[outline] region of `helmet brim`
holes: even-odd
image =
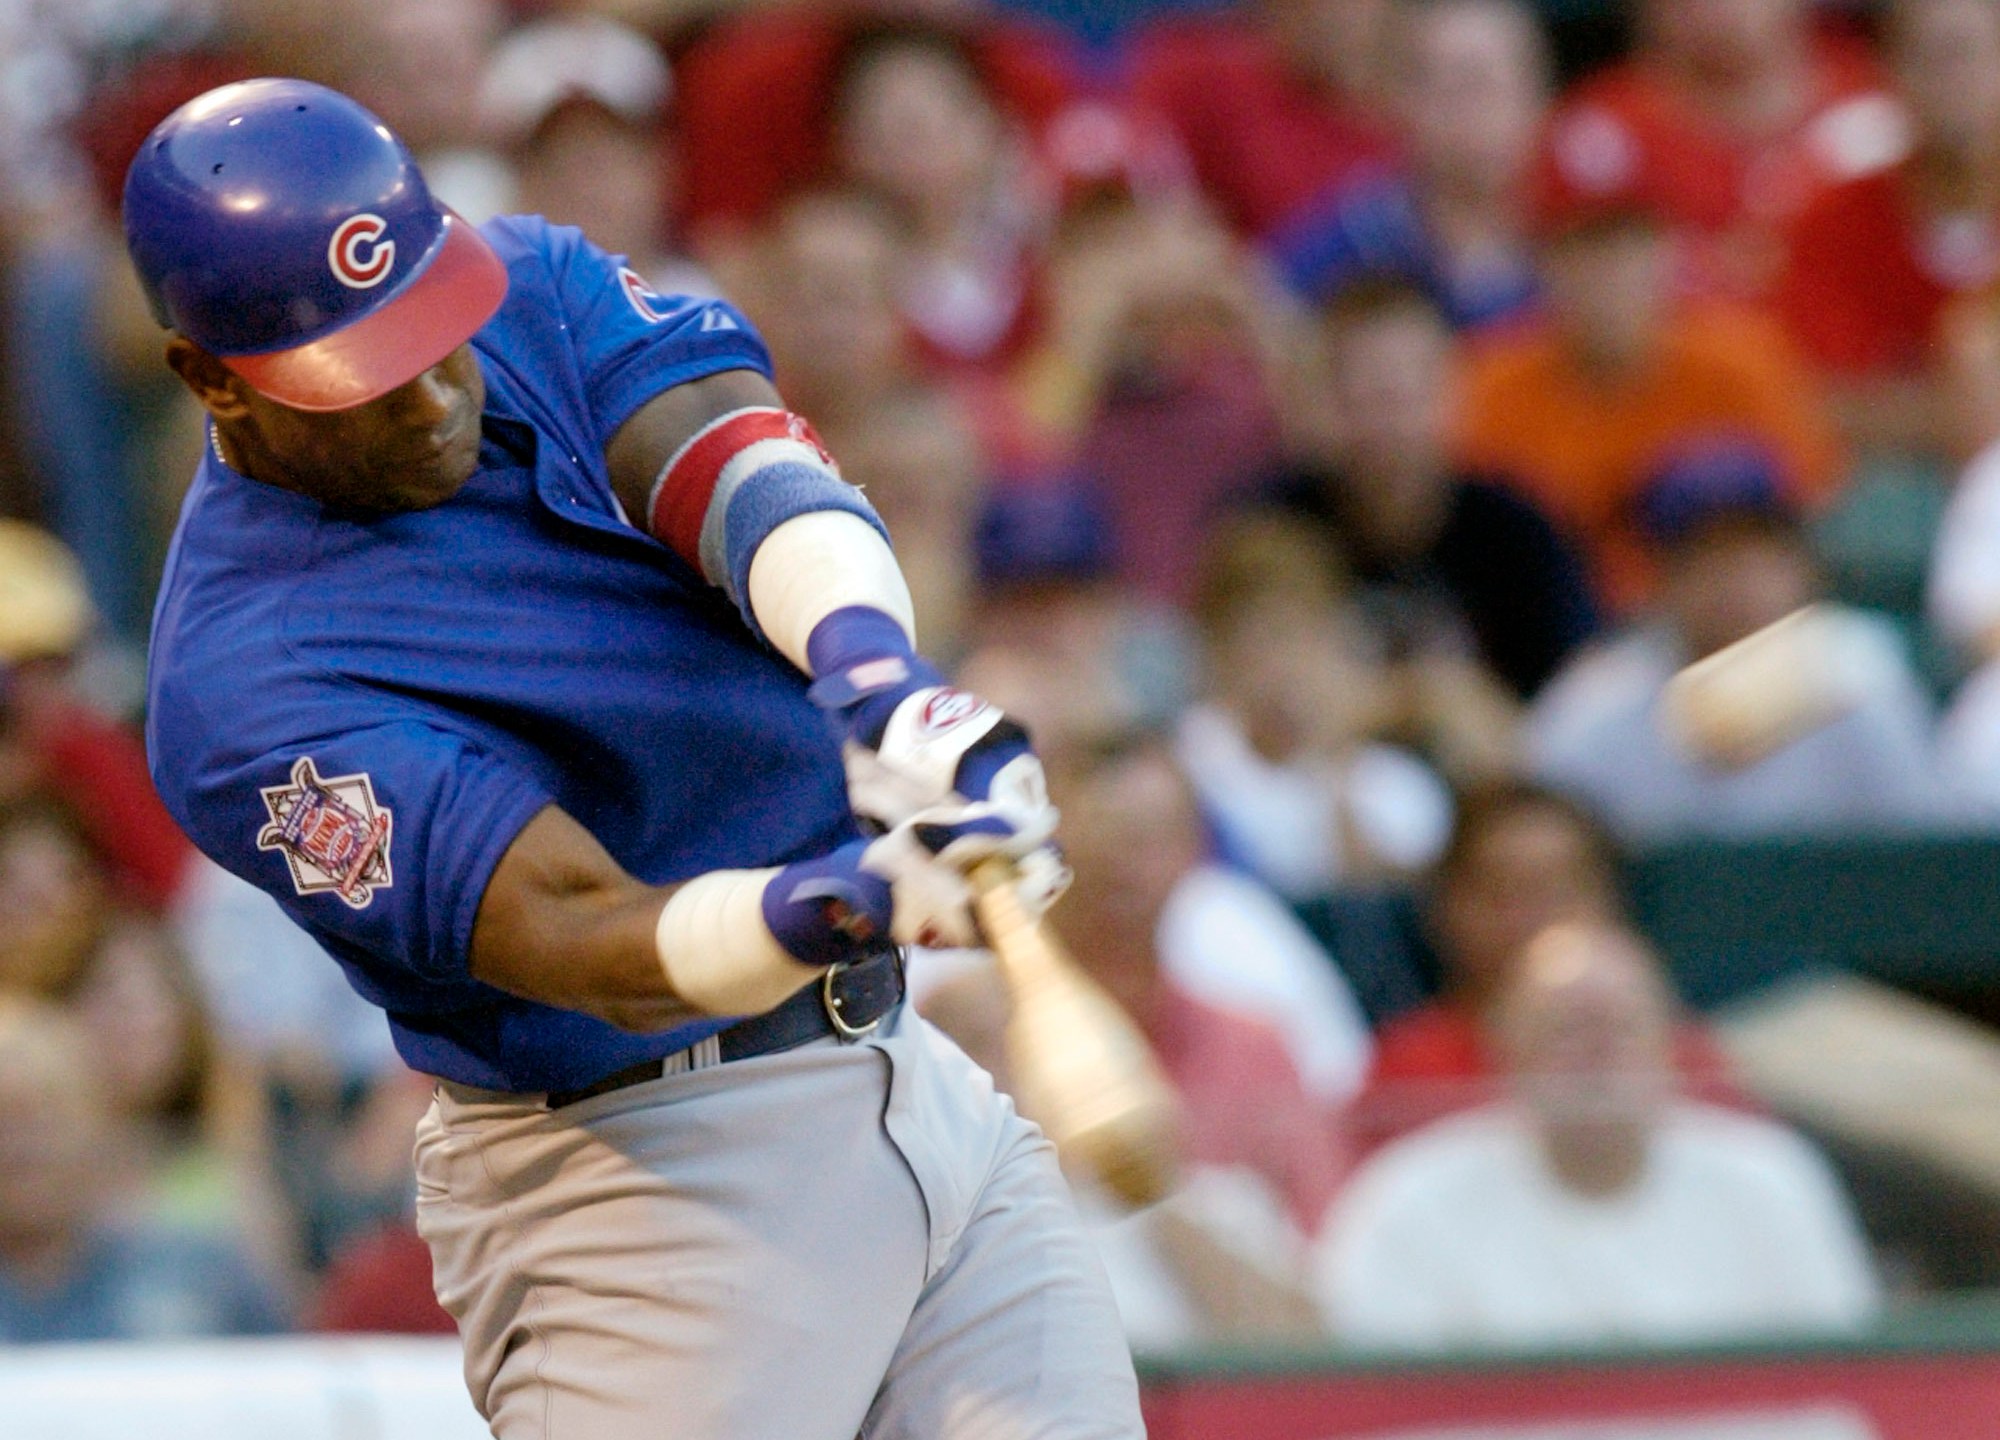
[[[509,288],[505,265],[474,227],[447,208],[443,233],[431,262],[394,299],[347,326],[306,345],[279,351],[217,358],[261,394],[291,408],[311,412],[339,411],[361,405],[412,381],[467,342],[498,310]]]

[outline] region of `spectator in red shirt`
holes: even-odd
[[[1324,201],[1367,163],[1387,158],[1394,149],[1384,113],[1388,0],[1259,0],[1243,14],[1166,21],[1135,41],[1133,93],[1138,101],[1168,117],[1190,150],[1202,186],[1239,234],[1266,238],[1306,206]]]
[[[1004,366],[1032,334],[1038,253],[1046,217],[1033,172],[1028,138],[985,78],[973,49],[948,29],[885,24],[855,32],[837,56],[830,106],[831,165],[837,175],[883,201],[902,229],[906,249],[894,283],[898,305],[921,356],[935,365],[974,370]]]
[[[1954,297],[1986,289],[2000,279],[2000,10],[1982,0],[1902,0],[1891,13],[1891,48],[1901,96],[1914,122],[1914,146],[1903,164],[1821,193],[1794,221],[1788,237],[1787,266],[1775,299],[1779,312],[1806,354],[1829,376],[1838,419],[1855,445],[1894,451],[1949,452],[1961,440],[1938,365],[1941,323]]]
[[[1560,794],[1515,783],[1473,795],[1463,802],[1454,836],[1433,877],[1427,907],[1428,928],[1445,980],[1438,1000],[1394,1019],[1377,1032],[1375,1059],[1367,1087],[1347,1112],[1351,1138],[1359,1148],[1372,1148],[1439,1117],[1497,1098],[1500,1067],[1490,1042],[1491,1011],[1529,941],[1553,923],[1613,924],[1619,920],[1618,848],[1608,832],[1591,814]],[[1735,1098],[1722,1054],[1705,1030],[1684,1021],[1677,1029],[1673,1055],[1684,1085],[1701,1098]]]
[[[1906,128],[1872,53],[1855,41],[1817,32],[1808,0],[1646,0],[1640,11],[1640,46],[1633,57],[1581,83],[1568,98],[1555,122],[1557,135],[1572,127],[1609,134],[1658,158],[1661,195],[1669,223],[1688,240],[1691,272],[1702,286],[1747,299],[1766,293],[1779,267],[1778,228],[1824,187],[1877,170],[1900,159]]]
[[[700,247],[759,222],[788,194],[824,178],[830,164],[827,121],[843,53],[874,12],[893,9],[859,0],[822,6],[771,8],[719,22],[676,61],[676,103],[685,167],[683,200],[687,232]],[[1074,88],[1068,44],[1018,19],[985,15],[965,33],[965,45],[983,81],[1007,112],[1034,133],[1064,106]]]
[[[74,819],[107,866],[114,894],[155,913],[165,910],[181,888],[193,851],[158,800],[137,735],[87,704],[74,683],[73,663],[94,622],[76,559],[51,536],[20,522],[0,520],[0,805],[40,795],[57,800]]]

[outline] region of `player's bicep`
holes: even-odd
[[[894,575],[889,601],[907,611],[907,595],[888,549],[886,528],[857,488],[845,481],[808,422],[780,406],[775,390],[758,374],[732,370],[664,391],[633,415],[614,438],[608,453],[614,487],[629,518],[728,595],[753,629],[765,634],[768,617],[753,601],[750,580],[753,562],[767,540],[790,522],[810,516],[844,516],[835,530],[858,537],[858,543],[834,543],[835,566],[850,558],[871,573],[886,570]],[[796,660],[799,653],[766,634]]]
[[[666,893],[632,878],[581,824],[552,804],[539,812],[517,835],[496,866],[477,911],[471,942],[471,974],[478,980],[530,1000],[596,1015],[629,1030],[664,1029],[698,1013],[670,995],[657,955],[655,931]]]
[[[654,488],[667,466],[688,441],[714,421],[733,412],[753,407],[780,408],[781,402],[774,386],[761,374],[748,370],[730,370],[670,388],[653,397],[618,428],[606,451],[612,486],[628,516],[647,529]]]

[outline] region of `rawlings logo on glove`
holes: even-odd
[[[992,707],[974,694],[947,687],[940,687],[930,692],[917,716],[916,733],[923,740],[935,739],[963,724],[973,720]]]

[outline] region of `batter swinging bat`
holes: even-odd
[[[1163,1198],[1172,1187],[1174,1164],[1174,1097],[1145,1040],[1114,1000],[1076,966],[1046,930],[1023,909],[1015,892],[1013,866],[997,858],[974,868],[975,911],[1011,1000],[1003,1041],[1020,1107],[1041,1125],[1065,1161],[1094,1173],[1120,1200],[1137,1208]]]

